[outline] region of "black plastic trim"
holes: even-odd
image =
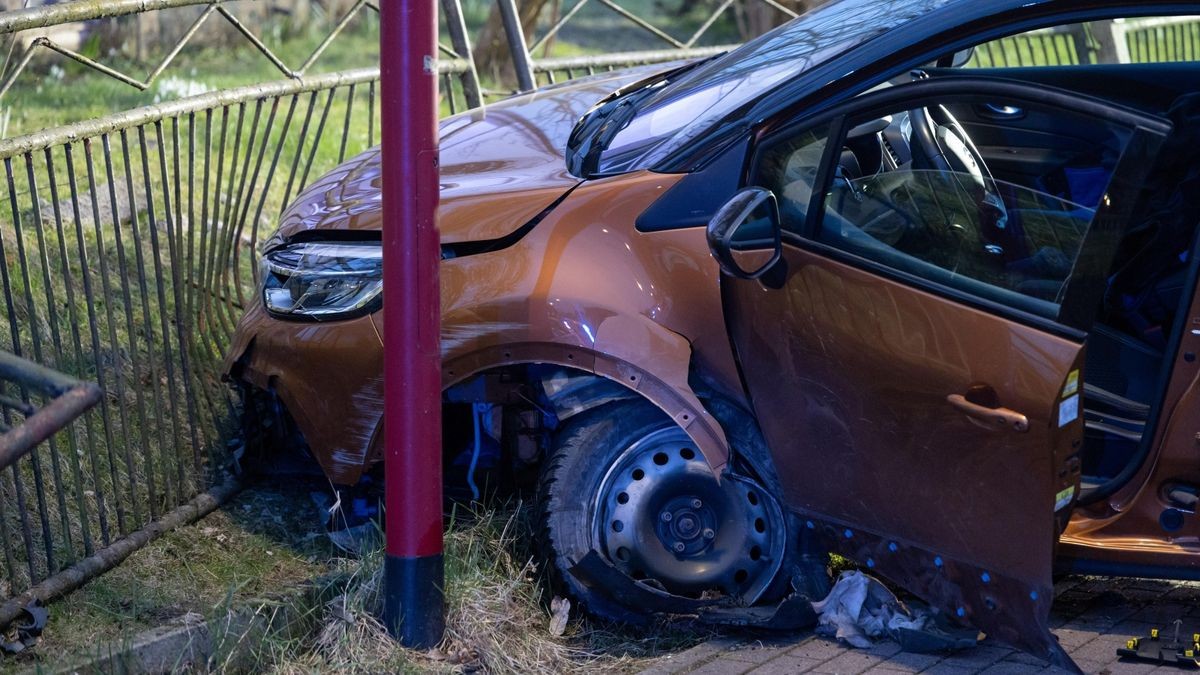
[[[442,260],[494,252],[508,248],[519,242],[586,181],[580,181],[568,189],[529,221],[508,234],[498,238],[483,240],[445,244],[441,246]]]

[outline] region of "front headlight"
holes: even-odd
[[[263,298],[266,308],[273,314],[291,318],[326,319],[345,318],[370,312],[377,308],[382,286],[382,249],[378,243],[305,242],[285,246],[266,253],[262,261]]]

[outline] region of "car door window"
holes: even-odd
[[[808,212],[818,180],[818,174],[828,142],[827,128],[815,131],[806,131],[790,136],[763,154],[759,174],[761,184],[774,192],[778,201],[781,225],[784,230],[796,234],[803,234]]]
[[[1071,24],[1032,31],[978,45],[966,68],[998,68],[1133,64],[1187,62],[1200,59],[1200,16],[1165,16],[1108,20]]]
[[[839,150],[826,153],[830,134],[824,127],[792,134],[760,153],[758,183],[777,193],[783,229],[900,274],[1055,320],[1096,210],[1107,197],[1108,184],[1129,137],[1128,132],[1109,123],[1071,112],[1022,104],[1021,111],[1031,122],[1018,128],[991,129],[985,143],[977,145],[951,111],[967,111],[996,103],[964,98],[927,101],[919,110],[881,110],[847,121]],[[819,207],[810,200],[823,162],[827,162],[827,188]],[[922,116],[926,134],[919,133]]]

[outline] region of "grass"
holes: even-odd
[[[50,607],[51,619],[39,645],[24,654],[0,660],[0,673],[109,657],[131,644],[138,634],[190,615],[205,618],[218,646],[204,670],[230,672],[312,673],[317,672],[450,672],[539,673],[638,672],[665,655],[686,649],[714,635],[690,623],[631,629],[588,619],[573,619],[562,635],[553,635],[536,565],[530,507],[523,503],[459,514],[446,533],[446,641],[437,649],[422,653],[399,648],[379,623],[382,553],[378,548],[357,559],[344,558],[319,531],[318,514],[302,486],[294,482],[289,486],[257,486],[202,520],[158,539],[113,570]],[[227,618],[233,610],[267,616],[277,611],[278,600],[258,600],[317,578],[339,578],[336,597],[305,615],[302,630],[231,632]]]
[[[137,634],[189,614],[197,614],[211,621],[219,619],[230,607],[334,571],[343,563],[319,528],[316,509],[302,489],[287,486],[265,490],[246,491],[225,506],[195,524],[167,534],[132,555],[121,565],[49,607],[51,618],[37,647],[21,655],[0,659],[0,672],[15,672],[39,665],[61,665],[66,661],[103,657],[128,644]]]
[[[287,78],[266,57],[249,45],[224,20],[214,16],[207,21],[221,25],[221,31],[229,36],[230,45],[186,47],[151,87],[144,91],[102,75],[85,66],[51,53],[43,53],[0,100],[0,115],[7,109],[10,116],[6,135],[10,137],[34,131],[207,91],[272,81]],[[316,74],[378,65],[379,54],[377,14],[368,10],[359,13],[347,28],[328,48],[307,74]],[[265,37],[264,41],[287,66],[295,68],[303,63],[329,32],[329,25],[314,23],[305,31],[285,36]],[[158,50],[142,62],[121,54],[100,58],[104,64],[142,79],[148,74],[172,45],[151,45]],[[256,30],[271,34],[271,27],[254,26]]]
[[[696,645],[713,634],[692,624],[663,625],[650,629],[631,629],[588,619],[575,619],[559,637],[549,631],[551,616],[543,599],[532,544],[534,536],[531,509],[523,503],[506,508],[480,510],[460,516],[446,533],[446,638],[439,648],[425,653],[398,648],[379,622],[382,553],[376,550],[362,559],[345,593],[325,608],[317,630],[305,638],[264,644],[256,670],[279,673],[341,672],[451,672],[538,673],[633,672],[646,668],[657,657]]]

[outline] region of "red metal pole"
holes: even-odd
[[[430,649],[440,642],[444,633],[440,357],[439,241],[435,221],[439,194],[437,140],[437,79],[434,67],[437,33],[436,0],[382,0],[381,5],[381,114],[383,185],[384,309],[384,363],[386,552],[384,590],[384,623],[405,647]]]

